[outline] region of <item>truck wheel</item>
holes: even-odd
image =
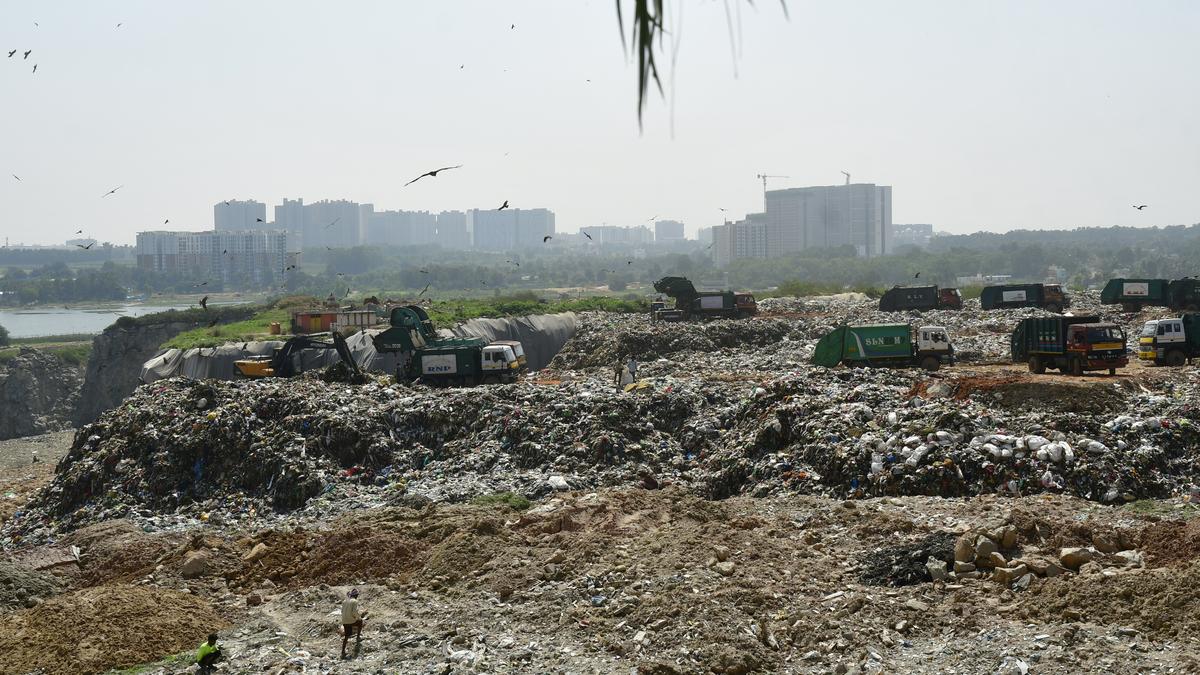
[[[1058,304],[1054,303],[1050,303],[1045,306],[1044,309],[1049,312],[1053,313],[1058,314],[1062,312],[1062,308]]]
[[[924,370],[932,372],[940,370],[940,362],[938,358],[933,356],[926,356],[921,360],[920,365]]]
[[[1083,365],[1082,361],[1078,358],[1072,358],[1070,365],[1070,374],[1074,376],[1083,376],[1084,372],[1083,369]]]
[[[1029,372],[1037,374],[1044,374],[1046,370],[1046,367],[1039,356],[1031,356],[1028,363]]]
[[[1184,365],[1187,359],[1183,352],[1176,350],[1171,350],[1166,356],[1164,360],[1167,365],[1173,367],[1179,367]]]

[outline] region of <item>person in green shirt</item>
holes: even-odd
[[[199,667],[199,672],[203,675],[207,675],[211,673],[215,670],[215,663],[222,658],[222,653],[221,648],[216,645],[217,639],[217,634],[213,633],[208,636],[207,641],[201,644],[196,655],[196,660]]]

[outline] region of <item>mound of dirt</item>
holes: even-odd
[[[1200,563],[1193,563],[1186,569],[1152,569],[1107,576],[1101,574],[1077,575],[1053,578],[1030,589],[1027,602],[1023,603],[1022,616],[1031,620],[1051,622],[1068,622],[1085,621],[1098,624],[1124,626],[1155,634],[1157,638],[1194,636],[1200,628],[1200,586],[1194,581],[1200,572]]]
[[[79,585],[92,586],[131,581],[152,571],[163,556],[178,546],[181,541],[180,536],[151,535],[144,532],[127,520],[117,520],[100,523],[80,529],[63,540],[65,544],[78,546],[82,552],[80,573],[78,579]]]
[[[130,586],[102,586],[57,596],[32,609],[19,611],[0,618],[0,672],[95,673],[156,660],[195,648],[207,634],[229,625],[203,599],[176,591]]]
[[[1024,377],[1010,375],[964,376],[953,381],[955,399],[962,400],[979,395],[996,407],[1014,411],[1046,411],[1103,414],[1122,409],[1125,399],[1121,392],[1110,386],[1098,386],[1094,384],[1075,384],[1043,380],[1034,381]]]
[[[1139,545],[1148,563],[1154,566],[1180,566],[1189,564],[1200,559],[1200,519],[1193,519],[1189,521],[1163,521],[1149,526],[1141,532]]]
[[[863,570],[860,576],[864,583],[882,586],[904,586],[922,583],[930,579],[925,565],[930,557],[952,564],[954,559],[954,545],[956,538],[955,534],[940,532],[931,534],[916,542],[888,547],[868,553],[863,562]]]
[[[403,575],[420,566],[420,559],[423,546],[401,532],[365,526],[334,530],[320,535],[306,559],[297,564],[294,582],[306,585],[351,583],[359,579],[385,579],[392,576]]]
[[[62,591],[64,585],[50,573],[28,569],[8,561],[0,560],[0,610],[22,609],[26,604],[34,599],[44,600]]]

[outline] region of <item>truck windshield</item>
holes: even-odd
[[[1141,336],[1149,337],[1156,335],[1156,323],[1152,322],[1147,322],[1143,327],[1141,331]]]
[[[1092,327],[1087,330],[1088,339],[1090,343],[1114,341],[1124,341],[1124,335],[1121,329],[1115,326],[1103,326],[1099,327]]]

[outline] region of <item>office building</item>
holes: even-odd
[[[759,259],[769,257],[768,240],[768,225],[765,213],[749,214],[743,220],[712,227],[713,245],[713,262],[718,267],[725,267],[735,260],[744,259]]]
[[[536,209],[523,209],[487,210],[473,209],[466,212],[467,229],[471,232],[473,247],[477,249],[496,251],[506,251],[543,245],[543,238],[555,234],[555,220],[554,213],[546,209]]]
[[[193,278],[201,278],[241,286],[262,288],[282,279],[289,262],[289,233],[281,230],[244,230],[240,231],[218,231],[184,232],[156,231],[137,233],[135,255],[137,266],[148,271],[179,274]]]
[[[298,237],[302,234],[304,223],[304,204],[303,199],[290,200],[285,198],[281,204],[274,207],[274,228],[285,230]]]
[[[697,241],[706,245],[713,243],[713,226],[708,227],[699,227]]]
[[[895,253],[906,247],[915,247],[923,249],[928,247],[933,235],[933,224],[892,224],[892,247],[888,253]]]
[[[667,243],[667,244],[679,242],[685,240],[685,228],[682,222],[671,220],[661,220],[654,223],[654,239],[656,243]]]
[[[769,250],[772,256],[786,255],[813,248],[824,249],[853,246],[859,256],[874,257],[891,252],[891,215],[892,201],[891,186],[856,184],[770,190],[765,193],[765,208]]]
[[[247,201],[231,200],[219,202],[214,205],[214,230],[221,231],[266,229],[266,204],[251,200]]]

